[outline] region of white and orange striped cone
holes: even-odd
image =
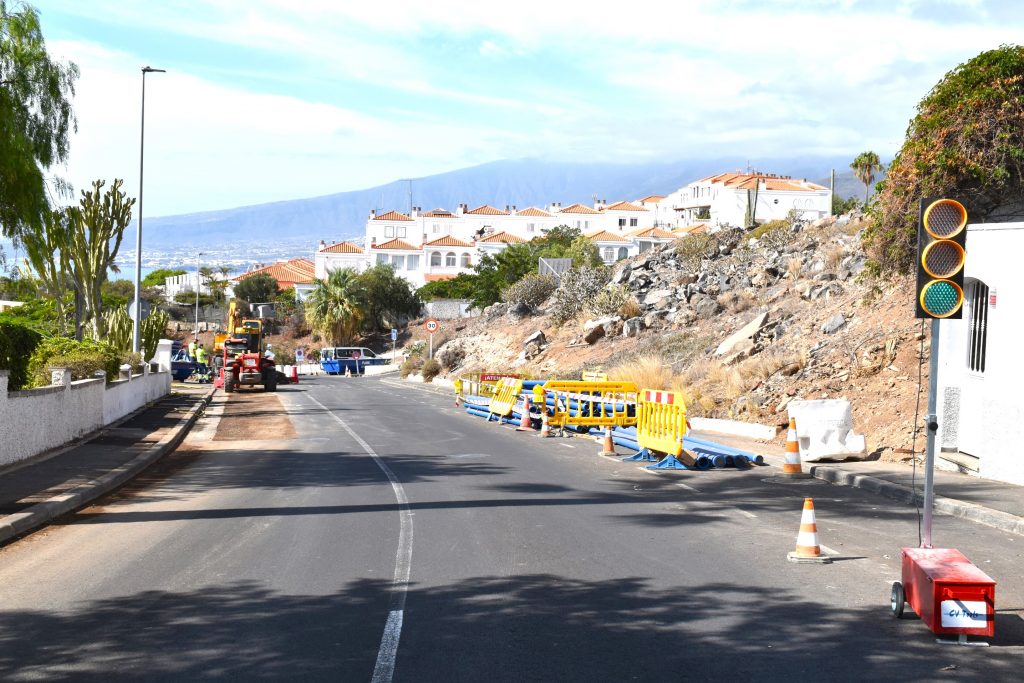
[[[523,400],[523,405],[520,426],[516,428],[516,431],[532,431],[532,422],[530,414],[530,399],[528,395],[524,395]]]
[[[787,559],[792,562],[799,563],[831,563],[831,557],[822,554],[818,540],[813,501],[809,496],[804,501],[800,528],[797,539],[795,551],[787,554]]]
[[[541,426],[540,433],[537,435],[541,438],[548,438],[552,436],[550,432],[549,421],[547,411],[545,406],[541,411]]]
[[[809,478],[809,474],[803,473],[800,459],[798,438],[796,432],[796,427],[795,418],[790,418],[790,422],[787,437],[785,457],[785,461],[782,468],[782,474],[790,478]]]
[[[349,377],[353,376],[351,374],[350,368],[347,366],[346,365],[345,372],[345,377]]]
[[[612,427],[606,427],[602,441],[602,450],[600,455],[609,456],[616,456],[617,454],[614,448],[614,445],[612,437]]]

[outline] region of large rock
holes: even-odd
[[[605,327],[599,324],[584,332],[583,340],[588,344],[593,344],[601,338],[605,336]]]
[[[539,330],[534,333],[525,339],[523,343],[524,347],[532,343],[535,343],[541,346],[547,345],[547,341],[543,331]]]
[[[825,334],[833,334],[846,325],[846,317],[840,313],[832,317],[832,318],[822,325],[821,331]]]
[[[662,302],[673,295],[674,291],[670,289],[656,289],[647,294],[643,301],[643,305],[648,306],[653,306],[657,308],[662,307]]]
[[[731,335],[718,346],[715,353],[716,356],[722,356],[731,353],[740,343],[753,338],[765,325],[768,319],[768,313],[765,312],[758,315],[739,330]]]
[[[623,328],[623,336],[630,337],[638,336],[640,332],[644,330],[646,326],[642,317],[634,317],[625,321]]]
[[[622,284],[629,280],[632,270],[631,265],[626,264],[623,268],[616,272],[612,279],[612,284]]]
[[[536,342],[530,342],[524,347],[523,355],[526,360],[531,360],[542,353],[542,346]]]

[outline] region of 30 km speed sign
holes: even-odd
[[[432,319],[427,319],[424,324],[425,330],[432,334],[436,332],[439,328],[438,320]]]

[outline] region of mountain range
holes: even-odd
[[[722,172],[752,170],[804,178],[828,186],[830,169],[836,169],[836,193],[842,197],[863,196],[863,186],[849,170],[850,157],[822,157],[791,159],[749,159],[729,158],[640,164],[568,163],[533,159],[503,160],[411,180],[400,180],[376,187],[321,196],[182,215],[145,218],[145,241],[148,246],[170,248],[179,245],[226,245],[237,241],[242,235],[249,244],[299,242],[313,245],[321,239],[331,242],[362,237],[369,211],[409,210],[411,206],[454,209],[459,204],[528,207],[545,206],[554,201],[567,205],[576,202],[592,204],[594,199],[631,200],[654,194],[667,194],[699,178]],[[125,233],[125,244],[134,243],[134,223]]]

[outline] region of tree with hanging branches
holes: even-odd
[[[37,279],[41,293],[47,298],[53,301],[58,333],[64,335],[68,331],[64,306],[64,297],[74,286],[69,276],[70,264],[67,246],[70,232],[70,214],[67,210],[48,211],[44,223],[27,225],[18,239],[26,251],[27,259]]]
[[[66,161],[69,150],[69,136],[76,128],[71,102],[79,72],[76,64],[53,61],[47,53],[37,10],[20,2],[10,3],[0,0],[0,234],[14,238],[29,228],[40,229],[51,210],[46,171],[54,165]],[[68,185],[57,179],[50,179],[59,193],[69,192]]]

